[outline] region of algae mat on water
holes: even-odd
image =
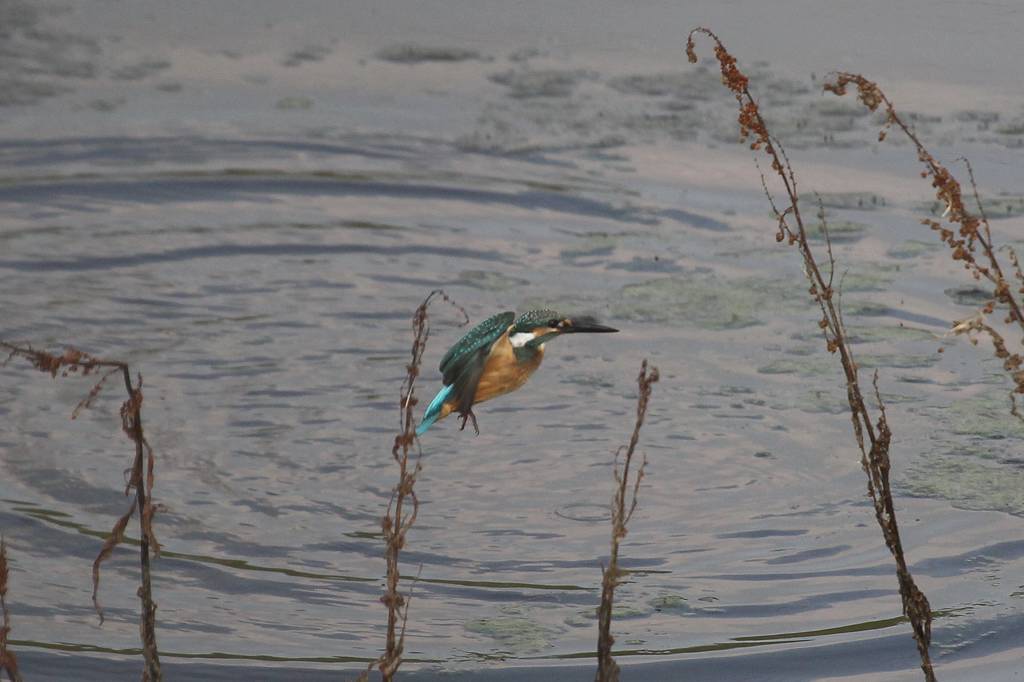
[[[535,653],[549,648],[554,634],[546,627],[522,614],[519,609],[509,607],[502,610],[501,614],[494,617],[477,619],[467,622],[464,626],[467,632],[483,635],[492,639],[504,651],[517,654]]]
[[[693,326],[713,330],[737,329],[765,323],[782,306],[793,307],[805,303],[802,299],[795,303],[787,303],[793,296],[793,289],[770,279],[758,277],[726,279],[710,274],[690,274],[650,280],[622,287],[620,300],[612,305],[612,312],[616,319],[684,326]]]
[[[983,461],[966,451],[960,451],[947,454],[929,455],[925,461],[920,461],[909,467],[905,475],[902,487],[912,496],[934,497],[948,500],[957,507],[982,511],[1000,511],[1020,516],[1024,514],[1024,468],[999,466]]]

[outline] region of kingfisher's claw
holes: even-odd
[[[463,414],[462,415],[462,423],[460,429],[460,431],[464,430],[466,426],[467,420],[471,420],[477,437],[480,433],[480,432],[475,414],[470,410]]]

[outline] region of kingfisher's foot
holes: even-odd
[[[459,431],[465,430],[467,420],[472,420],[472,424],[474,428],[476,436],[480,434],[478,426],[477,420],[472,410],[470,410],[463,414],[462,415],[462,423]]]

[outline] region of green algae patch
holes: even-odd
[[[862,369],[888,368],[907,369],[918,369],[931,367],[938,362],[940,356],[936,354],[908,354],[890,353],[868,354],[858,354],[855,359]]]
[[[464,626],[466,631],[492,638],[502,649],[515,653],[528,653],[541,651],[550,647],[552,634],[545,627],[534,621],[524,617],[510,614],[508,615],[478,619],[467,622]]]
[[[585,80],[594,80],[597,76],[596,72],[580,69],[511,69],[501,72],[490,74],[488,80],[506,87],[508,96],[517,99],[546,98],[564,98],[572,95],[576,87]]]
[[[612,389],[616,386],[615,382],[605,375],[601,374],[587,373],[579,373],[566,376],[560,380],[564,383],[577,385],[591,390],[604,389]]]
[[[853,242],[863,237],[870,226],[863,223],[845,220],[827,220],[828,235],[833,243]],[[820,220],[804,226],[808,239],[815,241],[824,241],[824,233]]]
[[[848,301],[844,300],[842,306],[842,310],[845,317],[860,316],[868,317],[879,316],[885,316],[891,311],[890,307],[884,304],[872,301]]]
[[[820,203],[825,208],[839,209],[872,210],[886,205],[885,197],[869,192],[833,192],[831,193],[810,194],[799,197],[801,202],[809,206],[816,206]]]
[[[619,241],[618,237],[610,235],[588,235],[576,245],[560,250],[560,258],[563,263],[574,265],[580,260],[602,257],[612,255]]]
[[[597,620],[597,607],[593,608],[581,610],[565,618],[564,623],[571,627],[593,627]],[[629,619],[644,618],[651,614],[651,609],[639,609],[634,607],[619,605],[613,605],[612,616],[612,622]]]
[[[810,414],[829,414],[836,415],[849,414],[850,409],[845,388],[839,386],[831,389],[816,389],[793,395],[787,394],[773,400],[770,406],[772,409],[783,410],[793,409]],[[889,405],[920,401],[918,397],[887,393],[883,395],[884,404]],[[877,408],[877,402],[873,395],[865,397],[867,404],[873,408]],[[838,365],[833,365],[839,379],[841,371]]]
[[[465,270],[460,273],[455,283],[487,291],[495,291],[512,290],[528,285],[529,281],[524,279],[510,276],[495,271],[473,270]]]
[[[826,376],[834,373],[841,374],[841,370],[834,358],[823,349],[812,348],[804,349],[800,348],[790,352],[783,356],[775,358],[760,366],[757,371],[762,374],[796,374],[802,376]],[[883,368],[914,369],[929,368],[939,361],[938,354],[893,353],[856,353],[854,357],[861,369]]]
[[[867,265],[863,266],[857,266],[844,272],[835,279],[843,292],[853,292],[884,291],[889,290],[896,275],[900,270],[900,265]]]
[[[698,327],[711,330],[741,329],[763,323],[792,297],[791,289],[780,285],[777,281],[754,277],[727,280],[710,275],[687,275],[655,279],[623,287],[619,301],[612,305],[611,311],[613,319]]]
[[[945,499],[963,509],[997,511],[1024,516],[1024,469],[995,465],[965,453],[954,454],[929,455],[908,468],[901,486],[911,495]]]
[[[855,344],[868,343],[901,342],[905,341],[912,342],[932,342],[938,338],[935,334],[927,330],[913,327],[894,325],[883,325],[874,327],[860,326],[852,326],[847,328],[847,337],[850,342]]]
[[[835,390],[813,390],[797,395],[784,395],[771,404],[772,409],[785,410],[794,409],[811,414],[841,414],[848,413],[850,408],[844,390],[837,389]]]
[[[945,412],[951,430],[956,434],[989,439],[1024,438],[1024,424],[1010,413],[1010,401],[1006,391],[996,390],[993,392],[954,402]]]
[[[940,244],[932,241],[916,240],[907,240],[898,245],[892,247],[887,251],[887,255],[892,258],[903,259],[911,259],[920,257],[934,252],[940,249]]]
[[[275,108],[282,111],[295,110],[308,110],[312,108],[314,104],[313,100],[307,97],[301,96],[283,97],[275,102]]]
[[[686,598],[680,595],[672,594],[667,594],[659,596],[648,601],[648,605],[657,612],[665,612],[681,614],[686,614],[693,613],[694,609],[688,605]]]
[[[916,343],[941,341],[941,336],[925,329],[897,324],[872,326],[858,325],[847,326],[846,331],[847,340],[852,344],[889,343],[912,342]],[[802,342],[820,342],[822,338],[820,330],[803,330],[791,335],[792,339]]]
[[[1001,135],[1012,136],[1017,136],[1024,135],[1024,118],[1018,117],[995,127],[995,132]],[[997,114],[995,119],[991,119],[990,123],[999,119]]]
[[[822,352],[808,355],[796,356],[789,356],[777,358],[757,368],[758,373],[771,375],[780,374],[797,374],[803,376],[823,376],[839,372],[840,368],[823,349]]]
[[[341,227],[357,230],[382,231],[408,231],[409,228],[399,225],[390,224],[363,220],[345,220],[338,223]],[[304,224],[294,223],[288,226],[300,229],[321,228],[324,226],[313,224]],[[276,229],[273,225],[270,229]]]
[[[1000,194],[993,196],[983,196],[980,201],[985,214],[989,219],[1010,218],[1024,214],[1024,196],[1011,194]],[[922,209],[934,215],[942,215],[946,210],[946,204],[938,201],[929,201],[921,205]],[[973,197],[965,197],[965,202],[969,211],[977,211],[978,204]]]
[[[948,288],[944,290],[945,295],[952,299],[955,304],[979,308],[985,305],[992,297],[991,291],[975,286],[963,286],[959,287]]]
[[[822,99],[812,101],[807,105],[807,109],[817,115],[829,117],[858,118],[865,116],[871,113],[869,109],[859,104],[853,104],[837,99]]]
[[[605,85],[621,94],[651,97],[673,97],[680,100],[706,100],[718,94],[720,78],[717,72],[706,68],[677,72],[621,75],[610,78]]]
[[[401,64],[413,65],[428,62],[461,62],[473,60],[480,61],[490,61],[490,58],[483,55],[475,50],[456,47],[423,45],[408,43],[401,43],[382,48],[375,53],[375,57],[379,60]]]

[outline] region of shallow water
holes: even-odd
[[[405,574],[418,574],[410,613],[406,666],[411,678],[590,679],[601,564],[607,557],[613,454],[633,425],[636,371],[645,356],[662,371],[641,441],[649,466],[621,562],[632,573],[618,592],[614,625],[619,660],[636,679],[916,679],[916,652],[900,611],[893,566],[872,518],[834,358],[824,352],[795,252],[777,245],[755,167],[736,137],[731,103],[712,66],[690,67],[662,25],[712,21],[748,68],[810,198],[816,190],[836,232],[847,320],[861,367],[876,370],[893,429],[898,512],[912,571],[936,610],[933,651],[941,678],[1006,680],[1024,654],[1019,635],[1024,601],[1022,428],[1007,415],[1007,383],[993,357],[945,331],[979,304],[969,282],[918,222],[932,207],[907,145],[874,143],[877,123],[847,100],[823,99],[810,72],[864,64],[887,76],[890,96],[924,108],[915,125],[946,159],[970,155],[1002,241],[1020,239],[1022,103],[1002,95],[1010,69],[975,77],[988,42],[952,70],[908,59],[905,45],[887,59],[854,50],[837,62],[824,59],[844,31],[812,36],[802,59],[740,26],[744,3],[690,17],[651,2],[626,19],[608,7],[583,21],[490,7],[509,27],[498,36],[479,10],[465,13],[462,33],[443,25],[453,6],[411,12],[423,25],[410,26],[400,3],[338,11],[316,2],[303,17],[282,17],[272,3],[198,5],[186,13],[148,2],[126,11],[101,1],[68,8],[4,2],[7,97],[0,102],[0,267],[3,337],[55,349],[66,343],[135,364],[144,375],[146,431],[158,454],[156,531],[166,551],[154,563],[160,649],[169,675],[194,679],[291,678],[357,670],[381,651],[384,623],[379,522],[396,475],[389,453],[410,339],[409,315],[432,288],[442,287],[478,321],[498,310],[541,307],[596,315],[622,333],[557,340],[528,389],[481,407],[479,437],[443,421],[425,436],[420,515],[403,556]],[[72,422],[70,412],[92,385],[82,378],[52,380],[13,361],[0,371],[0,524],[11,555],[12,638],[27,679],[100,679],[137,672],[136,556],[127,545],[106,565],[100,590],[108,619],[100,628],[90,602],[90,564],[125,499],[119,495],[133,449],[119,431],[119,390],[107,386],[93,409]],[[438,386],[437,361],[463,332],[455,309],[434,306],[422,393]],[[999,34],[1015,10],[992,5],[971,18]],[[651,44],[627,40],[650,26]]]

